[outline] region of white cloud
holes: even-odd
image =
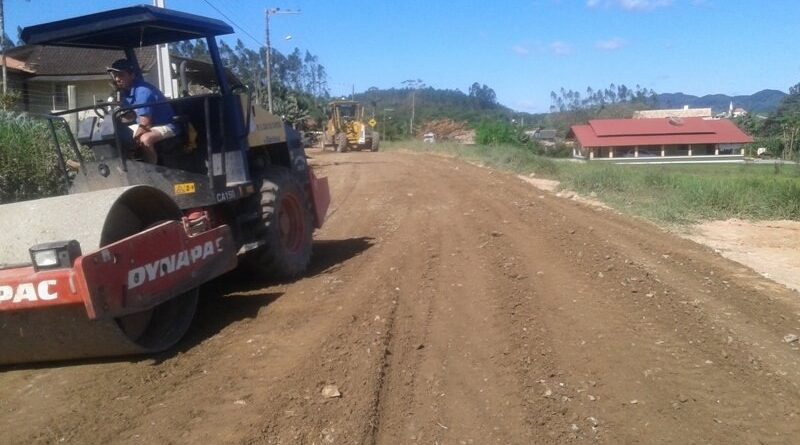
[[[568,55],[572,53],[573,49],[571,45],[567,43],[560,41],[556,41],[551,43],[549,47],[552,52],[556,55]]]
[[[627,41],[618,37],[613,38],[608,40],[604,40],[596,42],[595,46],[598,50],[605,51],[613,51],[618,50],[622,48],[627,45]]]
[[[526,46],[518,44],[519,45],[515,45],[511,48],[513,52],[521,56],[527,56],[530,52],[530,51]]]
[[[586,3],[587,7],[592,8],[601,6],[610,7],[618,7],[630,11],[647,11],[659,8],[672,6],[673,0],[587,0]]]

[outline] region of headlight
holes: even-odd
[[[69,241],[63,241],[39,244],[32,247],[29,250],[32,262],[35,270],[65,268],[72,267],[75,259],[82,255],[79,243],[74,239]]]
[[[45,268],[54,266],[59,264],[57,251],[54,249],[50,249],[48,250],[32,251],[33,259],[33,263],[39,268]]]

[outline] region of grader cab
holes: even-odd
[[[360,150],[379,151],[379,133],[373,130],[375,123],[374,118],[366,118],[365,113],[365,108],[360,102],[343,100],[330,102],[328,109],[328,119],[324,135],[323,148],[332,147],[338,152],[345,152],[353,150]]]

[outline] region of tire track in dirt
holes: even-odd
[[[553,242],[539,245],[546,248],[528,256],[530,263],[542,258],[551,258],[562,265],[545,271],[542,280],[551,295],[584,295],[589,291],[601,297],[602,306],[583,298],[573,299],[573,307],[567,308],[569,300],[563,299],[550,309],[559,315],[552,324],[583,325],[579,335],[572,335],[569,329],[559,334],[567,340],[564,351],[580,351],[593,329],[609,343],[607,331],[621,330],[628,333],[614,341],[618,347],[580,356],[574,363],[581,364],[595,355],[612,362],[618,356],[620,363],[636,363],[615,349],[641,350],[641,374],[622,372],[627,377],[616,383],[615,393],[624,394],[627,382],[646,382],[646,391],[652,394],[658,413],[649,413],[651,426],[657,423],[661,426],[654,428],[643,421],[644,428],[616,429],[611,442],[649,442],[638,437],[648,431],[668,436],[671,431],[681,432],[688,437],[705,437],[712,442],[730,436],[732,427],[745,439],[773,437],[776,444],[798,433],[797,427],[790,421],[795,412],[796,390],[775,375],[781,372],[750,372],[753,356],[762,354],[750,348],[739,354],[721,332],[721,326],[708,326],[710,318],[694,297],[709,294],[709,278],[695,268],[690,274],[670,264],[654,270],[627,259],[640,253],[637,245],[660,251],[673,251],[681,241],[651,230],[642,239],[633,234],[644,224],[622,223],[612,231],[604,227],[613,216],[592,217],[595,211],[561,200],[552,200],[547,193],[547,198],[538,200],[549,213],[546,218],[537,215],[524,226],[548,229],[546,235],[560,242],[560,252]],[[780,351],[776,354],[784,367],[795,362],[796,352],[778,343]],[[616,400],[623,408],[610,406],[605,409],[619,411],[644,403],[640,395],[635,405],[629,402],[637,397],[633,392],[628,400]],[[671,411],[681,421],[663,420],[663,414]],[[546,227],[559,220],[560,214],[567,224],[561,227]],[[707,419],[709,425],[703,426],[686,419]],[[632,423],[628,414],[619,417],[619,424]],[[721,401],[715,398],[722,394],[737,394],[732,398]],[[708,260],[698,260],[692,267],[707,267]],[[525,196],[524,190],[513,190],[509,196]],[[523,241],[525,233],[516,233],[511,239]],[[589,258],[591,274],[585,271],[587,264],[581,258]],[[764,394],[775,394],[777,400],[765,400]],[[670,274],[660,277],[656,274],[663,268]],[[739,265],[727,264],[727,269],[740,270]],[[661,245],[647,246],[653,240],[662,240]],[[591,305],[591,312],[580,309],[585,305]],[[578,258],[574,264],[563,260]],[[502,203],[494,207],[502,213]],[[641,345],[649,337],[653,343]],[[598,237],[609,237],[601,243]],[[711,263],[719,263],[713,256]]]
[[[531,298],[514,271],[502,239],[495,230],[496,224],[478,224],[475,216],[487,207],[486,203],[464,194],[464,188],[451,186],[454,177],[461,174],[457,165],[429,165],[423,176],[419,171],[415,179],[422,188],[435,187],[436,194],[427,206],[431,212],[424,226],[433,227],[437,244],[429,249],[435,252],[429,259],[431,275],[422,277],[433,284],[415,299],[401,302],[398,312],[398,332],[392,346],[392,365],[382,399],[379,443],[392,443],[398,440],[441,443],[460,441],[471,443],[528,443],[539,437],[562,437],[560,407],[548,406],[532,394],[538,389],[531,375],[546,376],[550,374],[546,361],[532,360],[535,339],[541,333],[531,329],[532,313],[524,309],[522,301]],[[486,185],[477,180],[473,186],[480,188]]]

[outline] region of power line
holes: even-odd
[[[203,0],[203,1],[232,24],[232,25],[238,29],[243,33],[249,37],[260,47],[262,46],[262,42],[259,41],[248,32],[240,26],[232,19],[225,14],[208,0]]]

